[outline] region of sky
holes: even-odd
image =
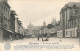
[[[47,23],[45,24],[50,24],[54,17],[58,22],[60,19],[60,11],[63,6],[69,2],[80,2],[80,0],[8,0],[9,5],[11,6],[11,10],[15,10],[18,15],[19,16],[15,16],[19,18],[20,21],[21,19],[23,26],[23,27],[27,28],[27,27],[30,23],[30,22],[35,26],[42,26],[44,21]]]

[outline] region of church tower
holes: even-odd
[[[46,26],[46,22],[44,20],[43,25],[44,26]]]
[[[32,28],[33,26],[30,21],[30,25],[29,23],[28,28]]]
[[[51,23],[53,25],[57,24],[56,23],[56,19],[54,17]]]

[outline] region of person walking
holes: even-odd
[[[60,38],[60,42],[62,42],[61,37]]]
[[[39,40],[39,35],[38,37],[38,42]]]

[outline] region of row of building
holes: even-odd
[[[80,35],[80,2],[70,2],[66,4],[65,5],[61,10],[60,13],[60,21],[58,22],[57,23],[55,19],[54,19],[51,24],[46,25],[45,21],[43,24],[43,26],[33,26],[30,22],[30,24],[27,29],[27,33],[29,36],[27,37],[47,37],[45,36],[52,37],[79,37]]]
[[[23,26],[22,25],[21,21],[16,17],[17,15],[15,11],[10,9],[11,8],[7,1],[8,0],[0,0],[0,41],[6,41],[4,40],[8,41],[6,40],[11,40],[23,38],[23,36],[25,32],[24,33],[25,30]]]
[[[30,38],[43,37],[48,37],[46,36],[51,37],[57,37],[57,30],[58,26],[60,23],[61,22],[56,22],[56,20],[54,18],[52,22],[51,23],[51,24],[46,25],[46,22],[44,21],[42,26],[35,26],[30,23],[28,26],[28,28],[26,30],[27,34],[29,38],[32,37]]]

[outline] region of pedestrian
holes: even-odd
[[[42,40],[43,42],[43,38],[42,36]]]
[[[61,38],[60,37],[60,42],[62,42]]]
[[[38,36],[38,40],[39,42],[39,38]]]

